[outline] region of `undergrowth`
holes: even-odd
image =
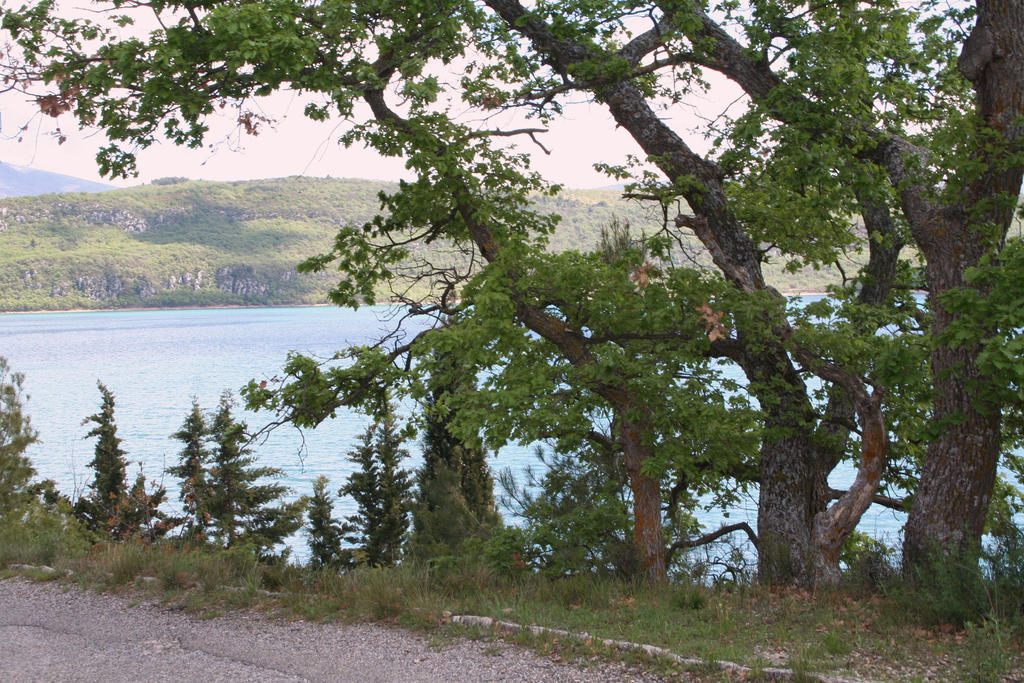
[[[71,571],[71,579],[91,588],[108,591],[143,590],[200,615],[215,616],[232,609],[257,609],[276,615],[313,620],[376,621],[444,633],[454,614],[473,614],[591,634],[595,640],[567,643],[564,638],[534,638],[544,650],[560,650],[565,657],[627,656],[604,653],[598,643],[605,638],[650,644],[705,662],[732,661],[760,670],[784,666],[799,673],[826,672],[888,680],[934,677],[950,680],[996,680],[1021,667],[1022,633],[1018,576],[1011,571],[1016,554],[982,564],[980,573],[967,575],[974,583],[965,588],[963,572],[954,574],[958,581],[939,578],[930,583],[904,581],[891,574],[885,587],[870,592],[862,586],[812,593],[796,589],[767,588],[750,582],[707,586],[682,580],[664,585],[586,575],[553,578],[534,574],[508,576],[474,558],[458,558],[439,567],[406,563],[390,568],[360,568],[350,571],[318,570],[282,563],[259,563],[250,553],[223,551],[172,540],[151,544],[61,545],[54,536],[25,534],[6,525],[0,528],[0,565],[45,563]],[[978,597],[981,589],[986,609],[964,612],[955,605]],[[662,671],[667,665],[648,661],[644,666]],[[700,679],[720,677],[701,670]]]

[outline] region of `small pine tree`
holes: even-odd
[[[501,522],[494,508],[494,481],[486,461],[486,450],[470,446],[452,434],[450,427],[452,419],[447,404],[457,393],[475,390],[470,374],[456,371],[456,361],[452,355],[443,353],[436,356],[434,381],[427,399],[425,428],[423,442],[424,463],[417,473],[418,490],[413,512],[413,531],[410,541],[410,552],[421,560],[457,554],[467,538],[485,536]]]
[[[361,562],[373,566],[393,566],[401,559],[401,549],[409,523],[411,481],[406,471],[399,468],[399,464],[409,453],[401,446],[403,438],[398,429],[393,410],[389,409],[381,421],[369,427],[361,438],[362,443],[348,453],[348,459],[360,468],[350,475],[346,484],[339,489],[339,495],[351,495],[357,504],[358,513],[347,518],[351,525],[345,540],[358,545],[362,553]]]
[[[24,456],[25,450],[38,440],[37,433],[30,425],[29,417],[23,413],[22,400],[23,375],[19,373],[10,373],[6,359],[0,355],[0,516],[14,509],[30,496],[27,492],[28,485],[35,472],[28,458]]]
[[[178,465],[167,468],[167,472],[181,481],[179,498],[184,508],[183,529],[184,535],[201,539],[206,537],[210,521],[207,504],[213,492],[207,480],[207,464],[211,456],[211,451],[207,446],[210,435],[210,430],[205,416],[198,403],[197,398],[193,397],[191,411],[185,419],[180,430],[170,437],[182,442],[183,447],[179,455]]]
[[[101,382],[97,382],[102,398],[100,411],[84,420],[83,424],[96,423],[85,438],[97,437],[93,459],[88,466],[94,470],[94,481],[89,485],[90,493],[77,501],[74,507],[75,515],[92,531],[107,535],[116,540],[124,540],[132,535],[150,540],[164,534],[170,527],[159,507],[167,494],[163,487],[156,487],[147,493],[144,474],[140,471],[131,490],[126,486],[126,453],[121,447],[114,416],[115,403],[114,394]]]
[[[305,500],[301,499],[291,503],[280,503],[281,498],[290,491],[283,485],[274,483],[258,484],[259,479],[280,478],[282,473],[278,468],[252,466],[255,461],[245,435],[245,423],[236,421],[232,414],[234,402],[230,392],[225,392],[211,426],[211,435],[215,446],[208,481],[212,494],[207,500],[206,507],[216,539],[223,547],[250,546],[259,560],[272,557],[272,549],[301,527]]]
[[[307,533],[307,543],[311,553],[309,564],[312,569],[320,569],[328,567],[338,567],[345,563],[345,554],[342,549],[343,534],[347,531],[333,516],[333,500],[328,492],[329,480],[326,476],[320,475],[313,481],[313,493],[308,502],[307,515],[308,520]]]
[[[91,529],[95,529],[102,525],[103,516],[108,519],[113,518],[115,508],[126,492],[125,480],[126,472],[126,453],[121,447],[121,440],[117,435],[117,428],[114,416],[115,402],[114,395],[102,382],[98,382],[102,400],[99,412],[86,418],[82,424],[96,423],[94,427],[87,433],[85,438],[97,437],[93,459],[88,465],[94,472],[94,478],[90,486],[91,494],[88,498],[102,517],[98,519],[84,520]]]
[[[422,477],[422,469],[417,477],[418,489],[412,512],[412,532],[409,543],[409,555],[421,560],[430,560],[457,555],[466,539],[477,536],[480,526],[469,508],[461,490],[458,474],[442,461],[435,464],[431,478]]]

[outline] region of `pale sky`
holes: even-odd
[[[55,120],[41,115],[22,93],[0,94],[0,161],[122,186],[137,184],[166,176],[182,176],[197,179],[229,181],[297,175],[392,180],[408,176],[402,160],[382,158],[372,151],[354,147],[346,149],[336,142],[345,129],[344,121],[314,122],[303,117],[303,106],[292,93],[279,95],[264,108],[265,114],[277,120],[273,127],[264,127],[256,138],[239,134],[229,115],[213,123],[205,149],[183,149],[168,142],[158,143],[138,155],[139,177],[125,181],[100,178],[94,156],[106,140],[100,131],[79,129],[70,114]],[[568,108],[566,116],[554,123],[549,132],[537,137],[551,153],[546,154],[526,137],[517,139],[520,147],[531,155],[533,167],[549,180],[573,188],[601,187],[617,182],[592,169],[595,162],[622,163],[627,153],[639,154],[638,148],[625,132],[618,130],[600,105],[581,103]],[[680,106],[666,114],[678,117],[677,131],[684,133],[698,123],[687,108]],[[485,126],[507,128],[536,124],[511,121],[488,122]],[[67,139],[61,145],[52,133],[55,122]],[[691,144],[702,148],[700,136],[686,135]]]
[[[113,181],[99,177],[95,161],[96,150],[106,141],[101,132],[78,129],[73,118],[66,114],[56,120],[35,113],[22,94],[8,93],[0,96],[1,127],[0,132],[0,161],[119,185],[132,185],[165,176],[181,176],[214,180],[240,180],[295,175],[347,177],[392,180],[407,175],[402,160],[382,158],[370,150],[354,147],[346,149],[336,142],[345,129],[344,121],[312,122],[302,115],[303,106],[290,94],[275,98],[276,110],[263,109],[277,121],[272,128],[265,126],[257,137],[239,135],[230,117],[215,122],[204,149],[184,149],[164,141],[140,153],[138,162],[139,178],[127,181]],[[552,153],[547,155],[525,137],[520,143],[532,155],[534,166],[551,180],[573,187],[595,187],[614,183],[591,169],[597,160],[620,161],[626,152],[636,152],[633,143],[622,131],[616,131],[598,106],[582,104],[572,108],[567,119],[559,122],[550,132],[537,137]],[[52,133],[55,121],[68,140],[59,145]],[[29,125],[25,131],[18,131],[27,121]]]
[[[55,119],[41,115],[37,106],[22,93],[0,93],[0,161],[121,186],[135,185],[168,176],[224,181],[282,177],[296,175],[393,180],[408,176],[402,160],[383,158],[363,148],[345,148],[336,142],[347,126],[344,121],[312,122],[303,115],[304,99],[293,93],[279,93],[262,101],[262,113],[275,121],[273,127],[264,127],[258,137],[240,135],[230,108],[219,118],[212,119],[205,149],[189,150],[163,141],[138,154],[138,177],[124,181],[99,177],[94,154],[106,141],[101,131],[79,129],[69,113]],[[642,154],[627,133],[617,129],[603,106],[581,102],[567,108],[566,115],[554,123],[549,132],[537,137],[551,153],[547,154],[524,136],[509,140],[531,155],[533,167],[551,181],[572,188],[603,187],[617,182],[592,169],[595,162],[623,163],[627,154]],[[677,105],[663,115],[697,152],[706,152],[709,143],[691,131],[702,124],[691,106]],[[714,100],[695,101],[706,116],[716,116],[740,95],[737,88],[716,78]],[[507,116],[485,121],[463,120],[487,128],[514,128],[537,125]],[[58,126],[67,140],[61,145],[52,133]],[[71,5],[71,14],[86,11]]]

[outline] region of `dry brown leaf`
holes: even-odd
[[[631,280],[636,283],[638,288],[643,289],[649,286],[649,263],[644,263],[636,268],[630,277]]]
[[[700,318],[704,321],[706,330],[709,340],[713,342],[719,339],[727,338],[730,332],[729,328],[720,322],[725,311],[716,311],[706,302],[694,309],[700,314]]]

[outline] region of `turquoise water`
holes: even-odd
[[[224,388],[236,391],[250,380],[273,377],[291,350],[324,357],[345,346],[371,342],[393,326],[386,307],[367,307],[355,312],[331,307],[165,310],[0,315],[0,355],[7,357],[12,368],[26,375],[27,409],[42,440],[28,452],[41,477],[55,479],[62,492],[72,495],[83,490],[92,478],[87,466],[92,456],[93,443],[84,439],[83,419],[97,411],[101,399],[95,383],[101,379],[114,393],[119,434],[131,462],[130,477],[141,467],[149,479],[161,480],[163,468],[177,461],[178,443],[168,437],[180,427],[195,395],[206,409],[214,409]],[[262,463],[282,469],[293,496],[310,493],[314,477],[328,475],[335,491],[352,470],[345,456],[369,422],[363,415],[342,409],[336,418],[303,435],[290,428],[279,428],[255,451]],[[860,524],[863,531],[894,543],[906,517],[875,506]],[[493,469],[509,467],[516,473],[537,462],[531,445],[506,446],[491,459]],[[756,502],[749,498],[725,515],[716,511],[701,514],[706,528],[715,529],[722,521],[755,520]],[[848,467],[835,472],[830,484],[840,488],[853,479],[853,470]],[[267,414],[244,414],[252,431],[271,419]],[[335,512],[340,516],[355,512],[352,501],[338,499]],[[410,442],[409,468],[418,465],[419,445]],[[291,541],[297,557],[305,557],[304,539]],[[176,502],[176,481],[168,479],[169,498]]]

